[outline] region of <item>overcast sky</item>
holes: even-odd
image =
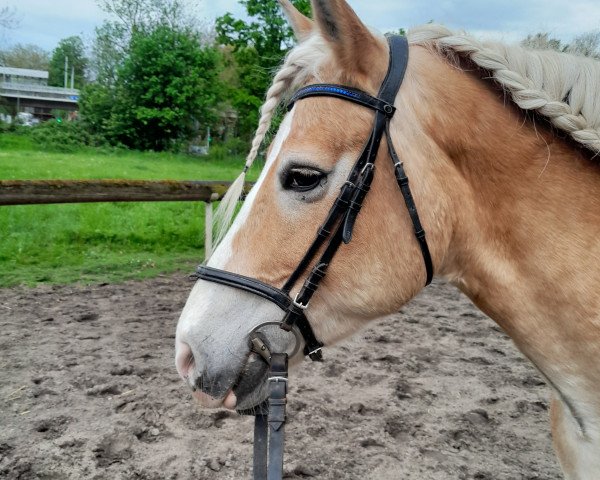
[[[461,28],[477,35],[490,36],[511,41],[520,39],[531,33],[546,31],[567,43],[578,33],[600,29],[600,0],[348,0],[361,18],[369,25],[383,31],[421,24],[433,20],[454,28]],[[96,0],[0,0],[0,7],[8,5],[16,8],[21,21],[18,29],[7,32],[0,41],[5,46],[16,43],[32,43],[51,51],[60,39],[73,35],[82,35],[85,41],[91,41],[95,26],[101,24],[106,15],[97,7]],[[240,16],[244,13],[236,0],[199,0],[198,17],[210,21],[228,11]]]

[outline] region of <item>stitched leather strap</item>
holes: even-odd
[[[267,480],[280,480],[283,475],[283,452],[286,417],[287,391],[287,370],[288,358],[286,354],[276,353],[272,353],[271,366],[269,380],[269,396],[268,400],[269,408],[268,420],[269,430],[269,448],[268,471]]]
[[[288,330],[297,327],[305,340],[304,354],[315,360],[320,360],[322,343],[317,340],[304,312],[323,279],[332,260],[343,241],[347,243],[351,240],[353,228],[373,179],[374,164],[383,134],[386,134],[389,154],[394,164],[396,178],[414,227],[414,232],[421,249],[427,273],[427,285],[431,280],[433,273],[433,265],[425,236],[402,164],[393,146],[389,132],[389,123],[395,112],[394,101],[405,74],[408,61],[408,44],[405,37],[389,36],[390,56],[388,72],[376,98],[362,91],[344,86],[324,84],[311,85],[299,90],[292,98],[290,106],[300,99],[318,96],[326,96],[340,98],[373,109],[375,114],[372,132],[322,226],[318,230],[316,237],[299,264],[281,290],[253,278],[204,266],[198,268],[196,278],[211,281],[250,292],[275,303],[286,312],[280,328]],[[255,458],[253,470],[255,480],[280,480],[283,473],[283,445],[286,417],[285,410],[287,398],[287,354],[271,353],[268,401],[258,406],[255,422]],[[289,293],[297,282],[308,269],[317,255],[322,250],[322,254],[308,274],[296,298],[292,300]]]
[[[267,478],[268,446],[268,415],[265,413],[257,413],[255,416],[254,428],[253,453],[253,480],[263,480]]]
[[[294,306],[293,301],[287,293],[270,285],[253,278],[238,274],[202,265],[200,265],[193,276],[194,278],[217,283],[249,292],[259,296],[272,302],[279,306],[282,310],[287,311]],[[299,309],[299,313],[295,323],[303,338],[305,343],[304,350],[304,355],[309,357],[313,360],[322,361],[322,354],[321,350],[324,344],[318,340],[311,326],[302,309]],[[295,325],[290,325],[289,331]]]
[[[197,270],[194,276],[195,278],[213,282],[250,292],[274,303],[284,310],[288,309],[293,300],[285,293],[277,288],[253,278],[230,272],[202,265],[200,265]]]
[[[254,437],[254,452],[253,475],[254,480],[281,480],[283,473],[283,451],[285,431],[287,398],[288,358],[287,354],[272,353],[269,374],[269,396],[266,402],[258,407],[259,411],[255,414]],[[248,412],[238,412],[244,414],[252,414]]]
[[[344,215],[344,220],[340,223],[331,237],[316,265],[308,275],[296,298],[296,303],[306,307],[326,274],[326,272],[342,241],[350,241],[354,224],[363,204],[364,199],[372,181],[373,168],[365,166],[374,164],[379,148],[381,139],[392,115],[387,115],[376,109],[372,133],[345,184],[350,185],[351,194]],[[378,95],[383,102],[393,104],[405,74],[408,58],[408,44],[405,37],[389,37],[390,53],[390,60],[388,72]],[[289,308],[283,321],[282,328],[289,329],[300,320],[303,314],[297,305],[292,304]],[[346,100],[364,105],[363,99],[357,100],[351,95],[343,94]],[[291,278],[299,278],[300,274],[298,267]],[[303,94],[294,97],[296,100],[310,95]],[[285,287],[292,288],[289,280]],[[327,92],[319,91],[322,96]]]
[[[420,220],[415,202],[410,189],[409,180],[405,172],[403,165],[396,152],[389,132],[389,122],[386,128],[386,133],[388,149],[391,159],[394,165],[396,179],[402,194],[413,225],[414,233],[420,247],[426,270],[426,286],[431,283],[433,276],[433,265],[430,253],[426,239],[426,235]]]
[[[379,111],[388,116],[393,116],[395,109],[393,102],[389,102],[384,99],[374,97],[359,89],[337,85],[329,84],[312,84],[297,91],[288,104],[289,111],[297,101],[304,98],[322,96],[338,98],[351,101],[360,105]]]

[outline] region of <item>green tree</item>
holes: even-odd
[[[117,73],[117,79],[114,88],[101,85],[85,88],[81,106],[84,120],[90,123],[94,129],[102,131],[115,143],[121,143],[129,147],[141,149],[166,150],[175,142],[187,139],[201,126],[210,124],[216,119],[214,110],[220,89],[218,77],[219,54],[215,48],[201,46],[199,37],[192,32],[161,25],[148,32],[134,32],[131,38],[128,55]]]
[[[546,50],[551,50],[564,51],[565,48],[559,39],[552,38],[548,32],[541,32],[533,35],[529,34],[525,39],[521,41],[521,45],[531,49]]]
[[[111,15],[111,19],[105,20],[101,26],[96,28],[96,33],[92,48],[92,54],[91,67],[93,76],[97,82],[107,85],[115,84],[117,71],[122,65],[128,55],[129,43],[134,32],[148,32],[161,25],[166,25],[179,29],[184,29],[200,33],[197,28],[203,23],[195,17],[194,10],[198,0],[96,0],[102,10]]]
[[[49,53],[36,45],[29,44],[25,45],[21,44],[17,44],[6,50],[0,51],[0,63],[6,66],[16,68],[21,68],[39,70],[48,70],[50,58]]]
[[[65,58],[68,58],[68,66],[67,75],[68,79],[67,86],[70,86],[72,69],[74,68],[74,84],[75,88],[80,88],[86,83],[86,69],[88,61],[85,55],[85,49],[81,37],[77,36],[72,36],[61,40],[58,45],[53,51],[49,67],[49,85],[54,86],[64,86],[65,70]]]
[[[217,42],[232,48],[234,65],[237,75],[228,96],[238,113],[240,135],[247,137],[254,131],[258,117],[258,110],[271,81],[271,77],[294,42],[293,33],[282,13],[277,0],[239,0],[246,10],[249,19],[247,21],[235,18],[230,12],[216,19]],[[296,0],[292,1],[298,9],[307,15],[310,10],[310,0]]]

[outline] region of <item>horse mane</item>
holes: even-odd
[[[411,29],[407,35],[410,44],[421,45],[437,52],[452,62],[458,57],[465,58],[489,73],[510,95],[515,104],[525,111],[532,111],[545,118],[556,128],[567,133],[577,142],[596,154],[600,154],[600,69],[600,62],[589,58],[548,50],[531,50],[518,45],[509,45],[499,42],[481,41],[463,32],[453,31],[441,25],[429,24]],[[232,185],[220,203],[215,216],[216,233],[215,246],[223,239],[234,215],[237,203],[243,191],[245,174],[256,158],[278,107],[284,99],[310,78],[318,79],[320,69],[332,52],[321,35],[314,34],[292,49],[275,75],[260,111],[260,119],[243,172]]]
[[[525,111],[533,111],[545,118],[556,128],[567,133],[577,142],[596,154],[600,154],[600,62],[594,59],[550,50],[533,50],[517,45],[509,45],[500,42],[480,41],[465,33],[452,31],[443,26],[430,24],[410,30],[408,36],[410,43],[427,47],[452,60],[456,56],[467,59],[490,74],[510,95],[515,104]]]

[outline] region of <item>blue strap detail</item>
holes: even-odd
[[[391,104],[385,101],[370,95],[363,91],[349,87],[331,84],[315,84],[302,88],[295,93],[288,104],[289,111],[298,100],[309,97],[324,96],[339,98],[364,106],[383,113],[389,118],[393,116],[396,108]]]

